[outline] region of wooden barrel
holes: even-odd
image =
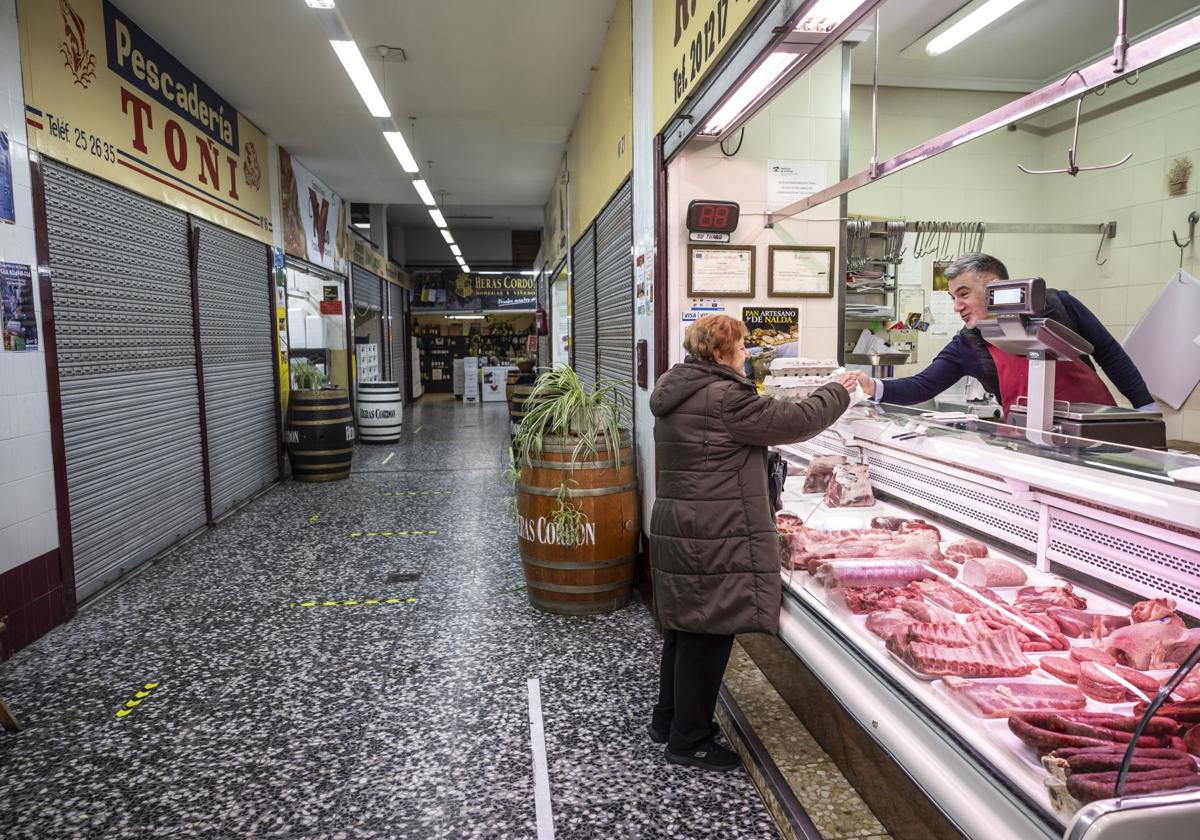
[[[527,410],[527,400],[534,387],[532,377],[528,383],[515,384],[512,389],[513,393],[509,403],[510,420],[514,428],[520,424]]]
[[[390,381],[360,383],[358,387],[357,404],[358,440],[365,443],[391,443],[400,439],[402,424],[402,402],[398,383]]]
[[[293,390],[290,395],[286,422],[285,435],[293,476],[296,480],[311,482],[346,479],[350,475],[355,435],[354,418],[346,389],[335,388],[319,390]]]
[[[578,439],[565,437],[545,438],[541,457],[523,466],[517,488],[517,518],[519,542],[530,603],[543,611],[572,615],[598,614],[614,611],[628,604],[631,596],[639,523],[639,501],[632,441],[629,431],[621,431],[619,468],[610,452],[603,448],[592,458],[572,463],[572,454]],[[587,517],[578,545],[564,545],[550,517],[559,506],[558,497],[563,480],[568,480],[569,503],[579,508]]]

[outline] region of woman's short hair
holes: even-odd
[[[687,328],[684,339],[685,350],[695,358],[707,361],[716,361],[717,354],[727,358],[732,355],[735,346],[746,337],[747,331],[743,323],[727,315],[715,313],[700,317]]]

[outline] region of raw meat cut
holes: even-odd
[[[1171,657],[1180,651],[1185,655],[1200,639],[1200,631],[1189,631],[1169,618],[1161,618],[1156,620],[1141,622],[1114,631],[1102,640],[1103,648],[1115,657],[1120,663],[1139,670],[1149,670],[1167,667],[1176,668],[1179,662]]]
[[[1128,616],[1087,612],[1083,610],[1063,607],[1051,607],[1045,613],[1055,621],[1066,636],[1077,638],[1092,636],[1103,637],[1115,629],[1128,625],[1131,621]]]
[[[927,600],[960,614],[968,614],[982,611],[997,603],[1003,603],[996,593],[983,587],[970,587],[963,585],[956,585],[940,581],[922,581],[916,585]]]
[[[971,628],[958,622],[948,623],[937,623],[915,622],[906,626],[903,636],[903,643],[919,642],[950,647],[966,647],[980,642],[980,635]]]
[[[902,524],[910,520],[901,517],[887,516],[881,516],[877,517],[873,517],[870,522],[870,527],[876,529],[883,529],[891,531],[898,531]]]
[[[952,542],[946,547],[945,552],[946,557],[961,563],[968,557],[984,558],[988,556],[989,550],[985,544],[976,540],[963,538]]]
[[[889,609],[872,612],[866,620],[866,628],[886,641],[897,635],[903,635],[907,627],[916,622],[915,618],[902,610]]]
[[[1075,594],[1071,583],[1067,583],[1060,586],[1038,587],[1034,586],[1024,587],[1018,591],[1016,602],[1017,606],[1030,612],[1044,612],[1052,607],[1067,607],[1079,609],[1085,609],[1087,604],[1086,599]]]
[[[1017,711],[1044,710],[1072,710],[1085,708],[1086,698],[1076,689],[1065,686],[1017,682],[995,683],[976,683],[956,676],[946,676],[942,681],[948,695],[974,715],[986,718],[1001,718]]]
[[[1005,604],[999,605],[974,614],[968,619],[968,623],[977,625],[980,629],[995,630],[1011,627],[1019,633],[1022,639],[1022,649],[1027,652],[1042,652],[1056,650],[1068,650],[1069,642],[1058,630],[1054,622],[1043,616],[1027,613]]]
[[[1117,703],[1129,700],[1143,700],[1154,695],[1160,686],[1158,680],[1134,670],[1117,665],[1109,666],[1090,661],[1081,663],[1077,685],[1084,694],[1100,702]]]
[[[927,563],[931,568],[949,577],[954,578],[958,577],[958,567],[947,560],[932,560]]]
[[[1084,646],[1071,648],[1069,656],[1072,660],[1079,663],[1090,661],[1099,663],[1105,665],[1114,665],[1118,664],[1115,657],[1103,650],[1096,648]]]
[[[910,560],[846,559],[824,561],[819,564],[814,574],[818,582],[830,587],[881,586],[885,587],[900,586],[916,581],[934,578],[934,573],[918,560]]]
[[[895,636],[889,643],[889,649],[916,670],[929,675],[954,675],[966,677],[1007,677],[1022,676],[1033,671],[1036,666],[1021,653],[1019,635],[1010,628],[992,634],[973,645],[965,647],[950,647],[913,641],[905,645],[898,645]]]
[[[1114,743],[1104,747],[1066,748],[1056,750],[1042,757],[1042,764],[1054,777],[1065,781],[1070,775],[1082,773],[1109,772],[1119,770],[1125,758],[1128,747],[1126,743]],[[1194,760],[1186,754],[1171,748],[1138,748],[1133,749],[1129,769],[1133,772],[1173,768],[1185,771],[1196,766]]]
[[[1200,725],[1192,727],[1183,737],[1183,741],[1189,753],[1195,756],[1200,756]]]
[[[831,508],[840,507],[863,507],[875,505],[875,501],[869,475],[869,466],[864,464],[839,466],[835,468],[824,498],[825,505]]]
[[[849,611],[855,614],[864,614],[882,610],[902,609],[905,603],[922,603],[921,592],[911,585],[900,587],[845,587],[833,590],[830,596],[844,604]],[[932,620],[919,616],[919,620]]]
[[[914,534],[924,532],[932,533],[935,537],[935,540],[940,543],[941,539],[941,532],[937,527],[920,519],[915,519],[904,522],[899,529],[899,533],[904,534]]]
[[[938,605],[920,598],[920,592],[914,583],[911,588],[917,591],[917,599],[901,601],[898,606],[902,610],[910,614],[919,621],[933,623],[950,623],[958,620],[954,613]]]
[[[1157,598],[1138,602],[1131,608],[1131,620],[1135,623],[1157,620],[1162,618],[1177,617],[1175,611],[1177,603],[1173,598]]]
[[[802,494],[816,493],[824,493],[827,489],[836,467],[846,464],[846,457],[838,455],[825,455],[813,457],[809,462],[803,478]]]
[[[1041,669],[1057,679],[1070,684],[1077,684],[1080,673],[1080,663],[1063,656],[1045,656],[1040,659],[1039,665]]]
[[[939,544],[932,533],[903,534],[877,529],[849,529],[826,531],[810,528],[802,528],[786,534],[791,568],[814,572],[818,561],[842,558],[919,559],[932,561],[941,559]]]
[[[1169,718],[1175,721],[1182,727],[1191,727],[1200,724],[1200,702],[1187,701],[1189,702],[1167,702],[1161,705],[1156,712],[1156,716]],[[1134,706],[1133,713],[1137,716],[1143,716],[1149,705],[1146,701],[1141,701]]]
[[[994,557],[972,557],[965,560],[961,579],[966,583],[991,587],[1011,587],[1024,585],[1028,579],[1024,569],[1010,561]]]

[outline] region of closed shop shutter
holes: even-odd
[[[400,385],[402,397],[407,401],[407,391],[405,387],[405,343],[404,316],[403,305],[406,292],[403,288],[389,283],[386,287],[390,315],[389,338],[389,350],[388,355],[390,364],[388,378]]]
[[[82,600],[206,523],[186,215],[47,159],[43,164],[54,316],[77,595]]]
[[[622,425],[632,429],[634,360],[632,228],[631,182],[627,182],[598,217],[596,224],[596,261],[598,374],[600,379],[618,386]]]
[[[352,294],[354,306],[361,310],[369,308],[378,311],[382,311],[381,285],[383,281],[376,275],[369,272],[357,265],[352,265]]]
[[[211,492],[214,516],[220,515],[278,479],[275,378],[272,350],[273,340],[265,245],[200,220],[193,221],[200,228],[198,269],[202,357],[204,369],[205,409],[209,447]]]
[[[595,304],[596,286],[595,259],[595,230],[593,226],[581,237],[572,250],[572,364],[578,377],[585,385],[594,386],[597,376]]]

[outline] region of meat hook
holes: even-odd
[[[1200,222],[1200,214],[1195,211],[1191,211],[1187,217],[1188,227],[1188,239],[1181,243],[1176,232],[1172,229],[1172,237],[1177,247],[1180,248],[1180,268],[1182,266],[1184,251],[1195,242],[1195,231],[1197,223]]]

